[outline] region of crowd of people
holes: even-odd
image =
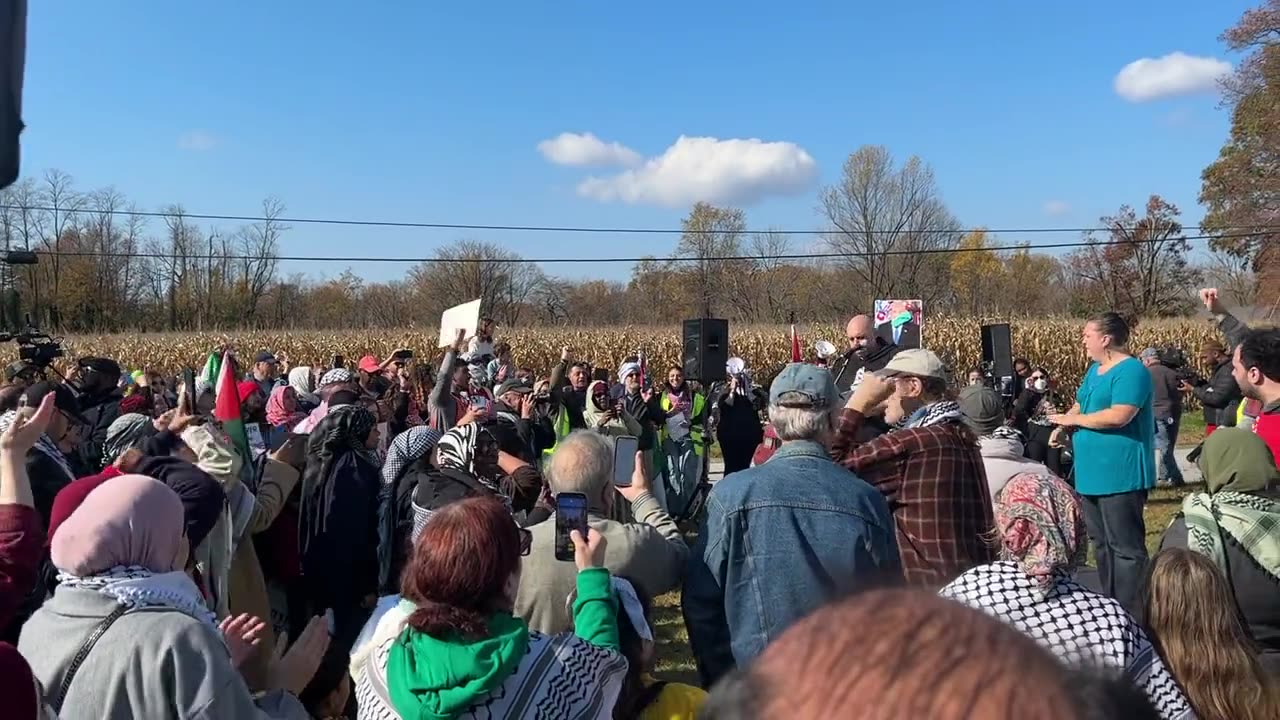
[[[528,368],[488,320],[427,362],[400,348],[386,356],[292,366],[282,352],[217,349],[199,377],[126,370],[110,358],[78,358],[64,383],[28,363],[10,365],[0,397],[0,674],[7,718],[645,718],[1143,718],[1235,720],[1280,716],[1280,330],[1247,328],[1204,291],[1225,342],[1201,348],[1209,379],[1175,373],[1159,352],[1131,353],[1127,321],[1111,312],[1084,322],[1081,343],[1092,362],[1074,399],[1063,398],[1048,371],[1019,358],[1012,398],[974,376],[956,377],[933,352],[878,336],[867,315],[848,322],[846,352],[784,366],[761,386],[741,362],[729,364],[726,381],[704,385],[637,355],[612,368],[596,366],[565,348],[553,368]],[[1173,452],[1186,394],[1206,407],[1210,433],[1195,455],[1205,486],[1187,494],[1155,557],[1148,557],[1143,509],[1153,486],[1184,483]],[[655,679],[659,652],[679,635],[655,623],[653,599],[675,589],[698,678],[696,685]],[[559,511],[569,497],[582,499],[587,520],[564,555]],[[627,483],[617,478],[619,438],[637,439]],[[708,477],[713,445],[722,457],[723,478]],[[1081,574],[1092,545],[1096,579]]]

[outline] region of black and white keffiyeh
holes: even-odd
[[[1014,428],[1006,425],[1002,425],[995,428],[987,437],[1004,440],[1014,440],[1020,443],[1025,443],[1025,439],[1021,432]]]
[[[155,573],[146,568],[138,566],[117,566],[95,575],[82,577],[66,573],[58,573],[59,586],[92,590],[112,598],[118,602],[131,608],[146,607],[166,607],[176,610],[217,629],[216,615],[207,607],[198,587],[185,572]]]
[[[951,401],[938,401],[920,408],[911,415],[907,417],[902,425],[903,428],[913,428],[926,427],[948,422],[963,422],[963,415],[957,402]]]
[[[439,431],[423,426],[415,426],[396,436],[389,446],[386,458],[381,470],[383,485],[392,485],[402,476],[406,468],[419,460],[433,450],[443,435]]]
[[[459,720],[532,720],[546,718],[561,720],[606,720],[610,718],[627,671],[627,661],[623,654],[594,645],[569,633],[551,636],[530,632],[527,653],[512,674],[486,698],[458,716]],[[413,606],[403,600],[383,614],[369,641],[353,650],[350,669],[361,720],[396,720],[400,718],[391,700],[386,672],[390,649],[402,631]]]
[[[1195,717],[1194,711],[1143,630],[1118,601],[1098,594],[1078,584],[1069,575],[1057,573],[1046,594],[1044,587],[1012,561],[1001,561],[970,569],[941,590],[939,594],[984,612],[1011,625],[1043,646],[1068,665],[1107,669],[1122,672],[1134,686],[1142,690],[1164,720],[1188,720]]]
[[[41,434],[34,445],[34,449],[48,456],[56,462],[65,472],[69,481],[76,480],[75,474],[71,469],[65,457],[53,441],[46,434]],[[6,432],[13,422],[18,410],[12,410],[0,415],[0,433]]]

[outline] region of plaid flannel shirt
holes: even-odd
[[[908,584],[940,588],[968,569],[997,560],[992,504],[978,445],[969,430],[959,423],[945,423],[917,428],[893,430],[862,444],[856,438],[866,418],[857,410],[844,409],[832,450],[832,458],[883,493],[894,516],[904,574]]]

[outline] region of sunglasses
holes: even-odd
[[[532,534],[530,530],[523,528],[518,528],[519,536],[519,540],[520,556],[527,556],[530,554],[532,542]]]

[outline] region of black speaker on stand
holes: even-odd
[[[1003,396],[1011,397],[1013,393],[1013,383],[1015,378],[1011,337],[1011,328],[1008,323],[983,325],[981,329],[982,363],[983,372],[990,380],[994,388],[1000,391]]]
[[[682,368],[687,379],[697,380],[705,386],[727,379],[727,370],[729,329],[727,319],[701,319],[684,320],[682,338]]]

